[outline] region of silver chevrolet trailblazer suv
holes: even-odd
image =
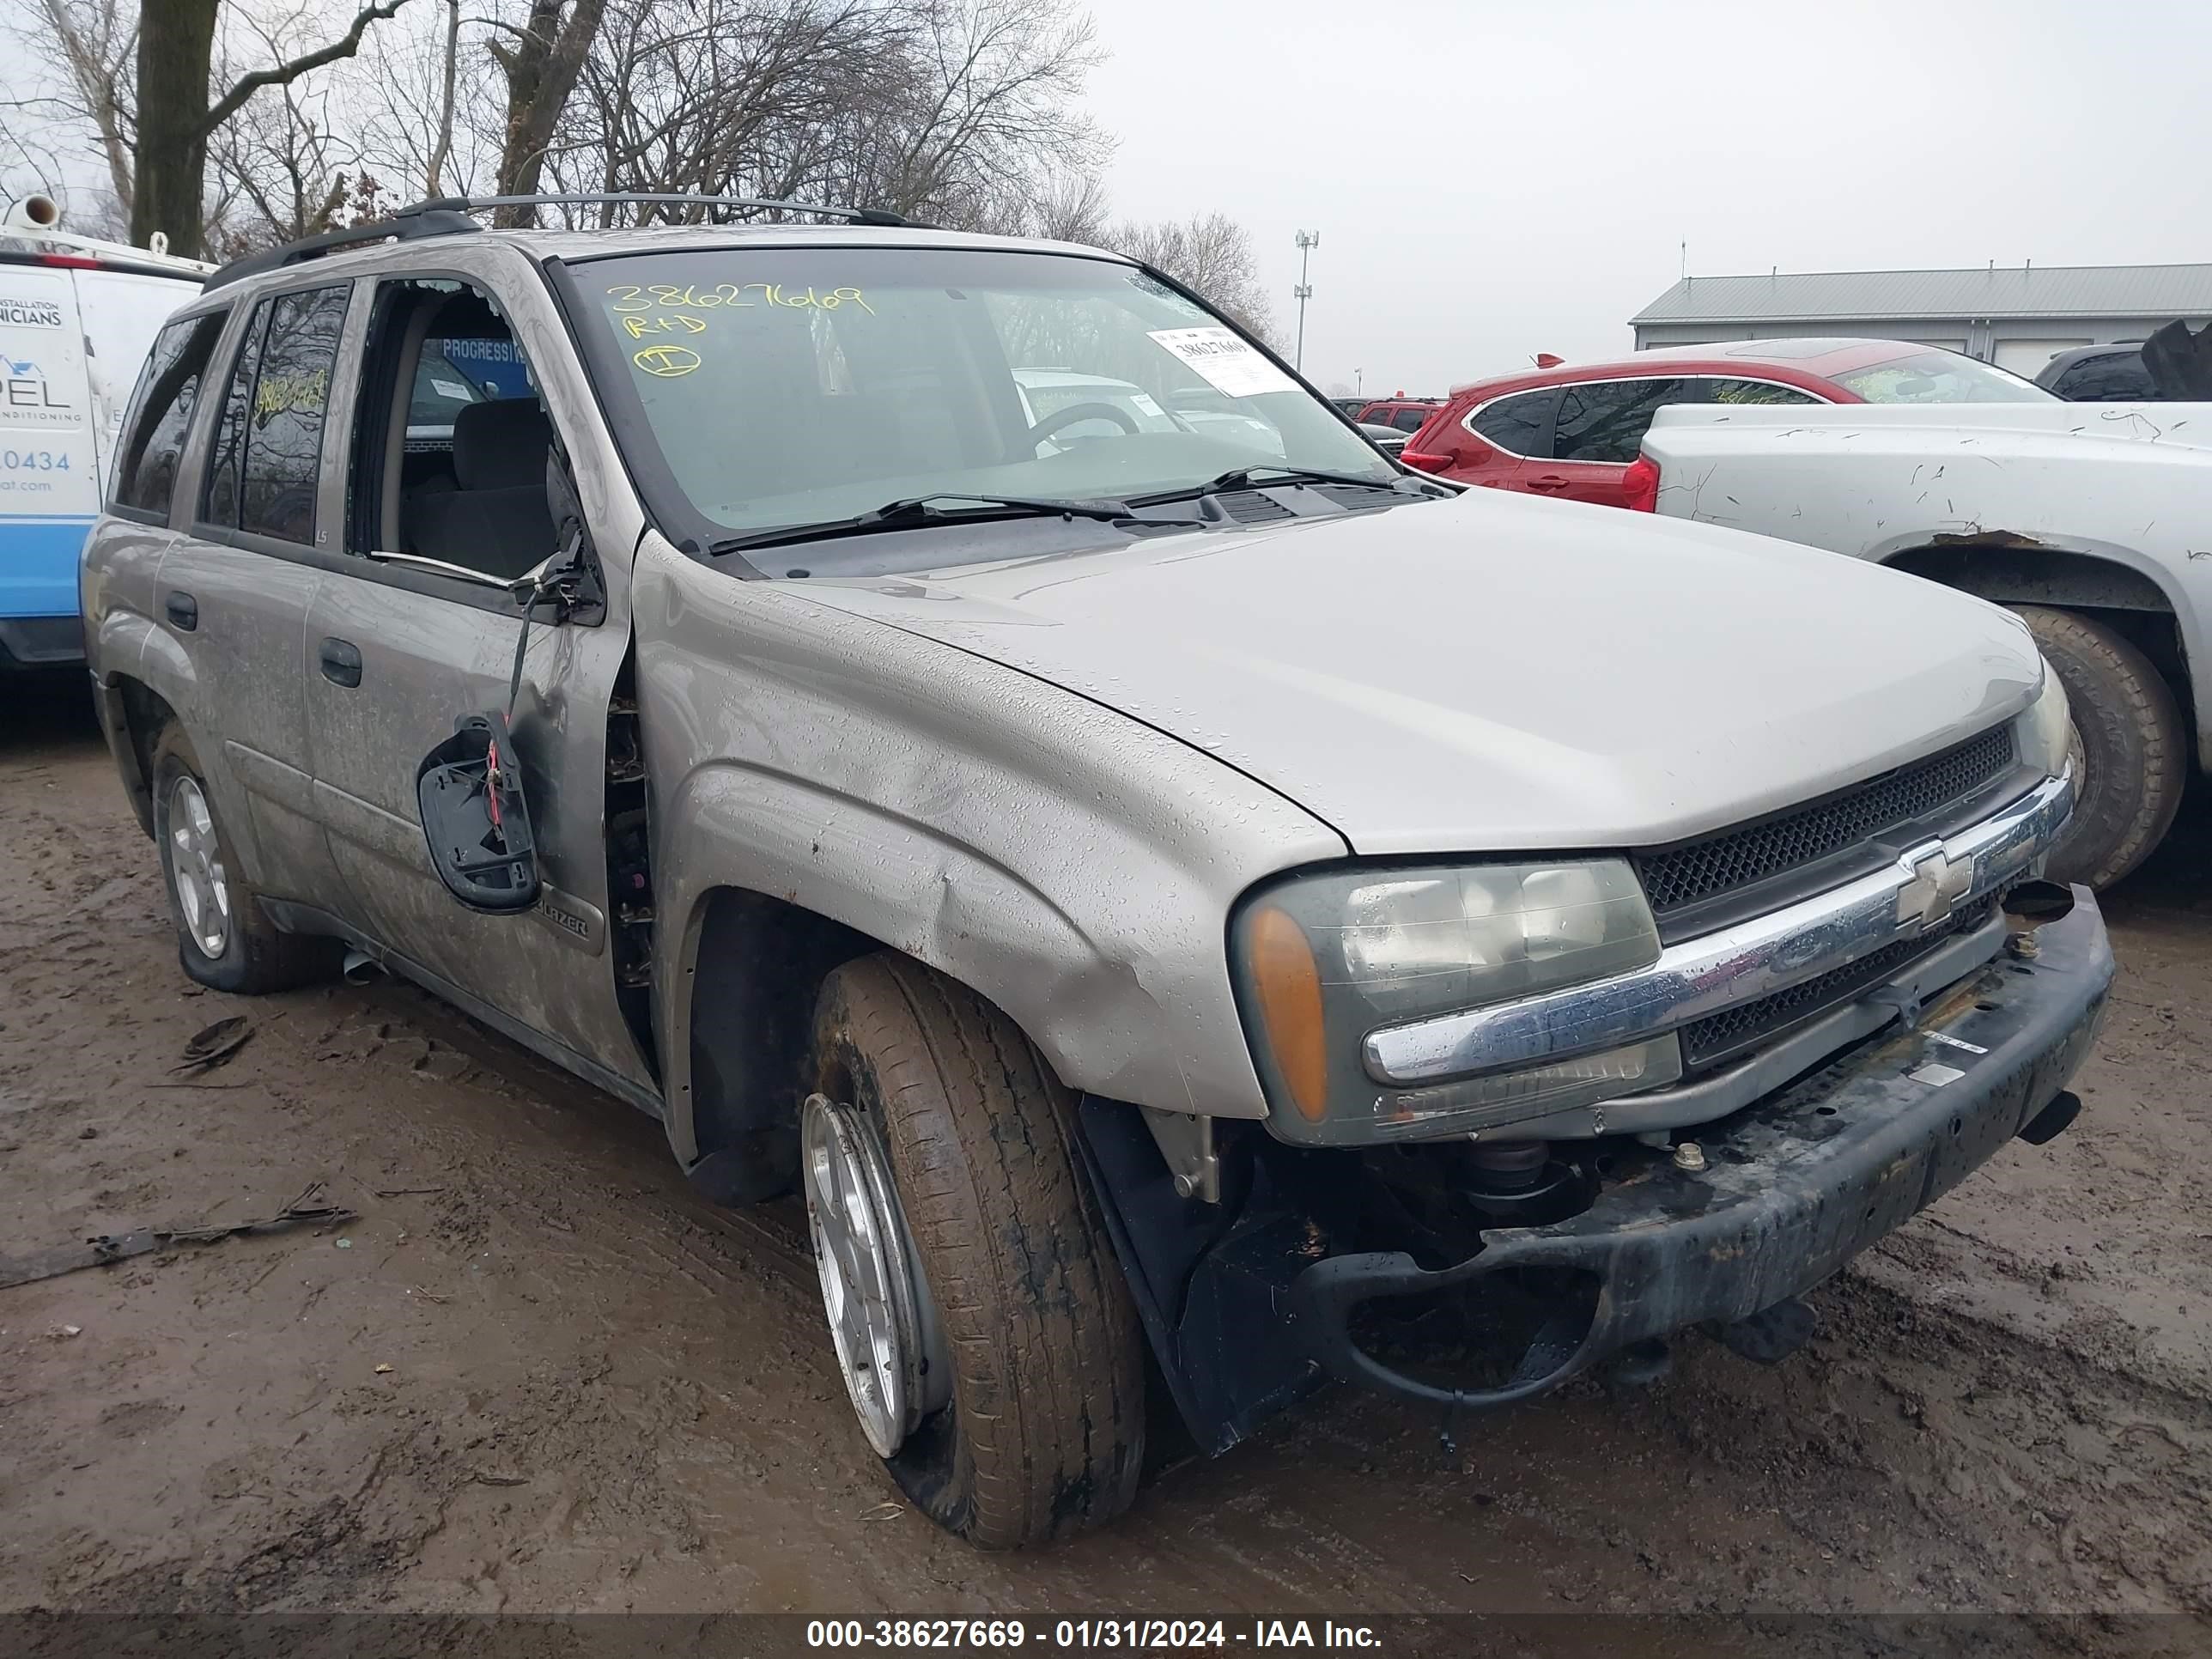
[[[657,1117],[694,1183],[732,1205],[804,1194],[836,1356],[866,1440],[917,1507],[980,1545],[1018,1546],[1115,1515],[1133,1500],[1145,1446],[1147,1352],[1191,1436],[1212,1452],[1329,1376],[1469,1413],[1530,1398],[1598,1364],[1649,1370],[1686,1327],[1773,1359],[1805,1339],[1804,1292],[2015,1139],[2057,1133],[2113,968],[2094,900],[2037,878],[2069,805],[2065,698],[2020,623],[1997,607],[1875,568],[1717,528],[1441,484],[1391,462],[1263,345],[1158,271],[1093,248],[949,234],[870,213],[770,206],[772,221],[579,232],[483,230],[477,202],[444,201],[228,266],[160,335],[125,423],[112,501],[84,554],[82,599],[104,729],[167,879],[186,974],[227,992],[284,988],[360,952]],[[410,424],[425,376],[453,417]],[[706,220],[762,208],[712,198],[678,210]]]

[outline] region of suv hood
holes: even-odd
[[[1183,739],[1289,798],[1334,826],[1360,854],[1596,848],[1661,844],[1802,801],[1941,749],[2024,708],[2041,680],[2041,661],[2023,626],[2003,610],[1917,579],[1791,544],[1681,521],[1477,490],[1457,498],[1250,530],[1195,532],[1076,554],[922,575],[795,583],[809,598],[1015,667]]]

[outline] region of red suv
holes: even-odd
[[[1808,337],[1659,349],[1608,363],[1534,369],[1462,386],[1409,440],[1401,458],[1409,465],[1463,483],[1649,510],[1656,496],[1656,471],[1638,464],[1642,439],[1657,410],[1671,404],[1969,403],[2051,401],[2052,394],[2008,372],[1942,348],[1893,341]]]
[[[1429,398],[1407,398],[1401,396],[1369,402],[1355,417],[1360,423],[1393,427],[1407,434],[1415,432],[1443,406],[1442,400]]]

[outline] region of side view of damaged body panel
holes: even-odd
[[[1659,410],[1642,448],[1660,470],[1658,514],[1750,531],[1884,563],[1932,550],[1968,555],[2002,570],[2023,565],[1993,556],[2057,554],[2108,566],[2103,591],[2033,592],[2026,576],[2008,588],[1973,585],[2007,603],[2074,603],[2097,608],[2170,610],[2186,662],[2205,662],[2212,618],[2212,404],[2086,405],[2021,404],[1828,407],[1674,406]],[[2200,763],[2212,765],[2212,674],[2191,675]]]
[[[683,988],[696,976],[700,909],[716,890],[733,887],[786,901],[949,973],[1007,1011],[1071,1086],[1119,1099],[1225,1117],[1262,1118],[1267,1110],[1239,1025],[1223,943],[1232,904],[1254,882],[1280,869],[1345,856],[1344,841],[1309,813],[1180,741],[1016,671],[816,604],[802,585],[734,581],[648,536],[640,552],[635,591],[641,708],[652,777],[665,781],[654,801],[661,984]],[[692,1158],[686,994],[659,1003],[671,1132],[680,1157]]]

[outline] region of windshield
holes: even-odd
[[[1972,358],[1943,350],[1928,350],[1836,374],[1831,378],[1864,400],[1874,404],[1964,404],[2058,402],[2054,394],[2008,372]]]
[[[611,392],[642,417],[614,422],[665,530],[708,544],[728,535],[854,518],[896,500],[946,494],[1109,501],[1195,488],[1231,470],[1279,465],[1353,474],[1388,485],[1401,476],[1322,402],[1211,313],[1141,272],[1118,263],[1066,255],[943,248],[818,246],[680,251],[590,261],[571,268],[621,385]]]

